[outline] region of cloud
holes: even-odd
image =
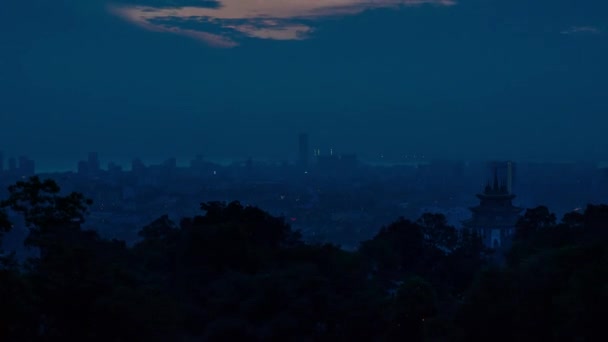
[[[596,27],[592,26],[573,26],[565,30],[562,30],[561,33],[566,35],[585,34],[601,34],[602,30]]]
[[[456,0],[256,0],[231,0],[201,1],[199,6],[194,0],[189,0],[187,4],[183,4],[178,1],[165,1],[157,0],[147,5],[138,5],[144,1],[138,0],[138,4],[111,4],[108,8],[111,13],[147,30],[158,32],[167,32],[191,37],[217,47],[233,47],[238,45],[237,39],[244,37],[277,40],[300,40],[308,38],[314,30],[314,21],[328,17],[355,15],[369,9],[388,8],[398,8],[408,6],[432,5],[444,7],[456,5]]]

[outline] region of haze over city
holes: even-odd
[[[608,4],[602,1],[409,0],[363,1],[358,0],[212,1],[175,1],[33,0],[29,1],[3,1],[0,7],[0,145],[7,154],[25,154],[38,160],[43,169],[62,167],[94,150],[111,159],[129,160],[133,155],[156,161],[171,156],[189,158],[199,153],[215,159],[255,157],[261,159],[292,160],[296,157],[293,137],[302,132],[310,133],[311,147],[357,154],[363,159],[376,160],[382,154],[394,159],[413,154],[442,159],[496,159],[570,161],[576,160],[605,161],[608,104],[606,100],[608,68]]]

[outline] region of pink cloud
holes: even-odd
[[[232,30],[252,38],[279,40],[299,40],[308,38],[314,30],[310,22],[320,18],[349,15],[355,15],[370,9],[428,5],[445,7],[456,5],[456,0],[259,0],[255,1],[241,0],[219,0],[219,7],[213,8],[192,6],[168,8],[162,8],[146,6],[110,5],[108,11],[122,18],[149,31],[174,33],[200,40],[217,47],[233,47],[238,45],[235,39],[226,34],[221,35],[193,29],[186,29],[168,21],[161,23],[163,19],[177,19],[191,23],[202,23],[215,25],[219,28]]]

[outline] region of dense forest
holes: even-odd
[[[529,208],[517,224],[513,245],[500,266],[492,262],[493,251],[484,249],[478,236],[450,227],[441,214],[425,214],[415,221],[400,219],[381,229],[375,237],[362,243],[356,252],[345,251],[334,245],[308,244],[283,220],[256,208],[233,203],[201,203],[201,214],[175,223],[164,215],[140,230],[140,242],[128,247],[123,241],[102,239],[96,232],[80,229],[92,202],[80,193],[64,194],[54,181],[33,177],[9,187],[9,196],[0,203],[0,237],[12,228],[8,212],[21,214],[30,232],[24,244],[38,251],[37,256],[21,263],[9,252],[0,253],[0,341],[365,341],[595,341],[607,335],[601,321],[608,307],[608,205],[589,205],[584,211],[566,214],[560,222],[546,207]]]

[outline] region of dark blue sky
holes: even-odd
[[[259,6],[253,1],[141,0],[6,0],[0,2],[0,149],[9,154],[28,154],[47,164],[82,157],[92,149],[107,157],[189,157],[199,152],[210,157],[256,157],[286,159],[295,157],[298,132],[309,131],[312,147],[359,153],[363,158],[385,155],[423,154],[440,158],[500,158],[554,160],[607,159],[608,84],[608,1],[571,0],[258,0]]]

